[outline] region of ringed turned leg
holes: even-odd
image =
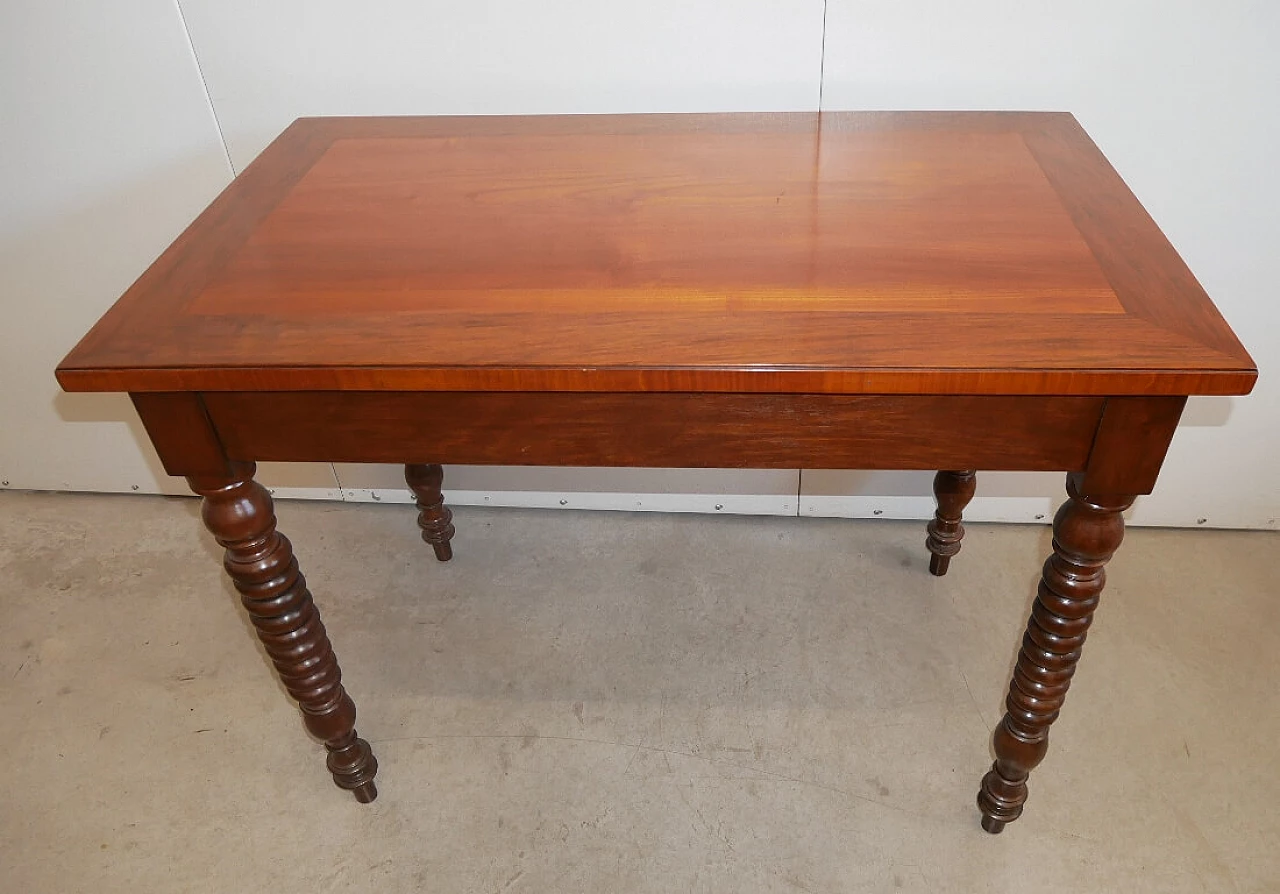
[[[976,486],[976,470],[961,471],[938,471],[934,480],[934,491],[937,502],[937,508],[934,519],[928,523],[926,545],[931,553],[930,572],[936,576],[946,575],[950,559],[960,551],[964,530],[962,523],[962,513],[974,495]]]
[[[1006,700],[1007,712],[992,738],[996,760],[982,781],[977,800],[982,814],[982,827],[994,835],[1021,815],[1028,792],[1026,779],[1047,753],[1049,728],[1059,715],[1105,582],[1104,567],[1122,541],[1124,529],[1123,511],[1133,503],[1134,496],[1081,494],[1082,475],[1073,473],[1067,477],[1068,500],[1059,510],[1053,522],[1053,554],[1047,559]]]
[[[444,504],[442,492],[443,470],[440,464],[408,464],[405,468],[405,480],[415,496],[415,501],[419,510],[418,523],[423,541],[432,546],[437,559],[442,562],[452,559],[451,539],[456,531],[451,522],[453,513]]]
[[[266,489],[253,480],[255,465],[236,464],[230,477],[188,477],[189,486],[203,498],[202,516],[205,524],[225,550],[224,565],[287,691],[298,703],[309,731],[324,742],[328,750],[327,765],[338,787],[351,791],[358,802],[367,803],[376,799],[376,761],[367,742],[357,737],[354,727],[356,708],[341,684],[341,672],[325,630],[287,538],[277,531],[272,501]]]

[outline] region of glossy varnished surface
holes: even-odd
[[[454,530],[441,490],[443,463],[878,468],[941,468],[936,516],[928,531],[935,575],[958,550],[975,469],[1069,469],[1069,501],[1055,520],[1054,555],[1046,565],[979,802],[988,832],[1018,818],[1077,662],[1132,495],[1150,492],[1189,393],[1247,392],[1255,377],[1252,363],[1181,260],[1072,118],[1054,114],[922,114],[306,120],[295,123],[179,238],[66,359],[58,375],[69,390],[128,390],[166,470],[187,476],[266,651],[313,734],[325,742],[333,781],[365,802],[375,798],[376,759],[355,730],[355,708],[288,540],[277,531],[269,493],[252,479],[256,460],[404,462],[424,539],[446,560]]]
[[[531,136],[514,143],[504,136],[337,139],[191,306],[194,314],[252,314],[268,302],[284,318],[391,312],[492,315],[531,312],[582,315],[660,311],[731,314],[863,311],[962,313],[1123,313],[1114,293],[1018,133],[958,134],[945,141],[920,130],[831,133],[820,145],[816,133],[660,133],[638,138],[609,134]]]
[[[762,115],[304,119],[290,127],[150,269],[59,368],[63,385],[74,390],[643,390],[1082,394],[1235,393],[1251,388],[1254,366],[1181,260],[1071,116],[1052,114],[826,114]]]
[[[208,392],[200,400],[215,438],[228,458],[291,461],[403,462],[416,457],[432,457],[443,463],[657,467],[931,469],[949,463],[1013,470],[1087,469],[1093,440],[1107,401],[1092,397],[848,395],[648,394],[440,392],[406,393],[362,392]],[[158,406],[163,418],[176,418],[170,408]],[[148,421],[148,430],[163,431],[162,426]],[[1164,449],[1152,446],[1158,464]],[[140,411],[153,401],[141,400]]]

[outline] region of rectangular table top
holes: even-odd
[[[838,113],[299,119],[268,147],[138,280],[59,366],[58,378],[68,390],[427,390],[1047,394],[1235,394],[1251,389],[1255,365],[1174,249],[1072,116],[1058,113]]]

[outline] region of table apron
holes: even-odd
[[[671,393],[451,392],[205,392],[200,398],[227,458],[234,461],[431,462],[467,464],[780,468],[1084,470],[1107,400],[1093,397]]]

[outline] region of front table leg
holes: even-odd
[[[1105,565],[1122,541],[1124,529],[1123,512],[1135,501],[1132,495],[1086,495],[1079,492],[1082,475],[1072,474],[1067,477],[1068,500],[1059,510],[1053,523],[1053,553],[1046,562],[1006,701],[1007,711],[992,740],[997,760],[983,779],[977,801],[983,815],[982,827],[993,835],[1020,816],[1028,794],[1026,779],[1047,753],[1049,727],[1058,717],[1105,582]]]
[[[203,497],[202,517],[206,526],[226,550],[224,564],[285,687],[302,709],[305,725],[328,749],[327,765],[337,785],[352,792],[358,802],[369,803],[377,797],[374,779],[378,765],[367,742],[357,737],[354,727],[356,708],[341,684],[341,673],[326,632],[299,568],[288,539],[277,531],[272,500],[266,489],[253,480],[254,464],[236,464],[234,478],[188,477],[189,486]]]

